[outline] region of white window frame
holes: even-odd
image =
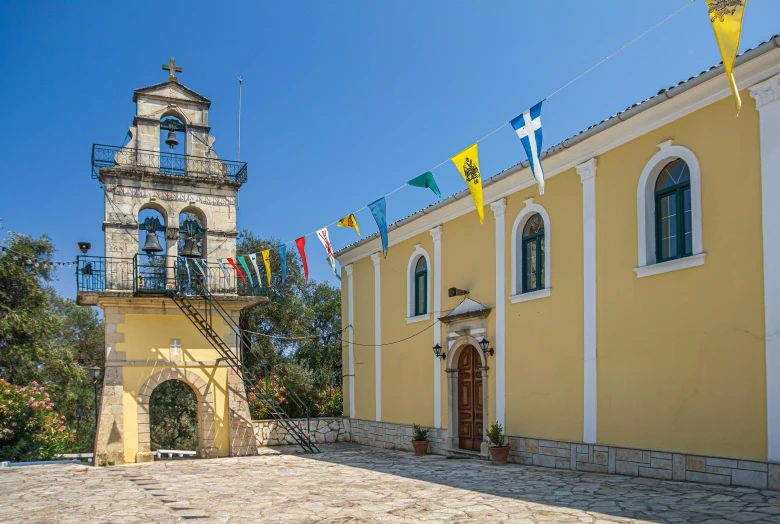
[[[680,145],[673,145],[673,140],[657,144],[660,150],[647,162],[640,177],[637,192],[638,256],[638,267],[634,270],[638,278],[664,273],[681,269],[703,265],[706,255],[703,251],[701,193],[701,171],[699,162],[692,150]],[[665,166],[674,159],[682,159],[688,165],[690,174],[692,224],[692,255],[660,263],[657,262],[656,249],[655,185],[658,177]]]
[[[535,199],[531,198],[524,201],[526,205],[516,218],[513,225],[511,239],[511,289],[510,302],[513,304],[550,296],[551,292],[551,240],[551,231],[549,214],[543,206],[533,201]],[[522,248],[522,241],[518,241],[518,235],[522,235],[523,230],[528,220],[535,214],[539,214],[543,219],[545,231],[544,236],[545,249],[544,268],[545,276],[544,289],[523,293],[522,288],[522,278],[520,274],[522,270],[522,254],[517,251]]]
[[[420,244],[417,244],[414,251],[410,257],[407,270],[407,312],[406,319],[407,323],[411,323],[430,320],[431,316],[431,275],[433,268],[430,257],[426,250],[422,248]],[[426,307],[427,313],[422,315],[414,315],[415,289],[415,268],[417,263],[420,258],[425,258],[427,267],[426,284]]]

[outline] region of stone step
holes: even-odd
[[[461,459],[484,460],[489,460],[489,456],[481,454],[480,452],[467,450],[457,449],[450,449],[446,451],[446,459]]]

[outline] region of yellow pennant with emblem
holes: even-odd
[[[734,98],[738,117],[741,107],[741,99],[733,74],[733,67],[738,51],[741,35],[743,16],[747,0],[705,0],[708,7],[709,15],[722,58],[724,66]]]
[[[265,267],[269,291],[270,291],[271,281],[271,275],[270,254],[270,250],[263,250],[261,253]]]
[[[451,160],[457,168],[466,182],[473,198],[481,224],[484,224],[484,215],[483,200],[481,176],[478,161],[478,144],[476,143],[471,146],[460,153],[452,157]]]
[[[337,225],[339,227],[350,228],[354,228],[360,237],[360,232],[356,218],[354,214],[351,214],[338,221]]]

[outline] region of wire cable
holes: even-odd
[[[591,67],[542,99],[547,100],[559,93],[596,69],[611,59],[675,17],[693,4],[697,0],[688,0],[686,4],[656,24]],[[506,122],[501,125],[475,142],[480,143],[508,125],[510,122]],[[427,171],[432,172],[449,162],[451,158],[447,158]],[[406,183],[401,186],[386,194],[382,198],[386,198],[408,185]],[[351,214],[356,214],[368,208],[368,206],[364,206]],[[292,240],[279,245],[291,245],[295,244],[295,240]],[[315,234],[319,229],[301,236],[307,237]],[[322,227],[327,228],[339,223],[335,221]]]

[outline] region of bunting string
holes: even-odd
[[[653,32],[677,16],[691,6],[697,0],[687,0],[685,4],[660,21],[560,87],[551,92],[537,104],[514,119],[503,123],[479,139],[460,154],[442,161],[423,174],[399,186],[370,204],[364,206],[345,216],[298,238],[275,246],[281,256],[280,246],[284,246],[286,255],[286,246],[295,244],[300,254],[305,257],[303,249],[306,237],[317,235],[323,243],[333,270],[336,274],[333,258],[333,251],[328,238],[327,229],[336,225],[343,226],[344,220],[366,210],[371,210],[382,238],[383,250],[386,258],[387,252],[387,233],[385,199],[408,186],[429,188],[441,199],[441,195],[432,173],[451,161],[455,163],[470,189],[482,221],[480,202],[482,197],[481,181],[476,154],[476,145],[485,140],[509,125],[513,127],[522,141],[535,176],[539,184],[540,193],[543,193],[544,184],[542,168],[540,159],[542,150],[541,116],[541,103],[555,96]],[[460,155],[473,148],[473,159]],[[457,160],[471,162],[467,165],[458,165]],[[308,268],[304,259],[305,269],[308,277]]]
[[[56,266],[61,267],[72,267],[76,265],[76,261],[55,261],[41,260],[36,257],[32,256],[12,250],[10,248],[0,245],[0,256],[9,256],[30,266],[39,267],[48,265],[50,267]]]

